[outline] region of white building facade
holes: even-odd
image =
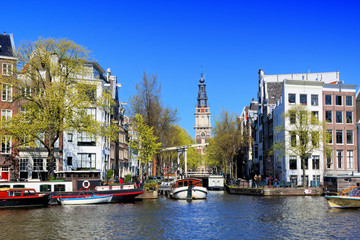
[[[319,81],[299,80],[284,80],[283,87],[283,93],[278,102],[278,104],[273,113],[274,124],[274,128],[283,124],[286,130],[286,131],[278,134],[274,134],[274,142],[279,141],[283,141],[286,149],[290,148],[290,136],[289,132],[293,127],[289,119],[284,119],[283,115],[291,109],[291,107],[297,104],[306,105],[307,110],[311,112],[312,116],[317,116],[319,121],[323,121],[322,106],[322,92],[323,82]],[[294,184],[302,184],[302,179],[303,171],[300,157],[292,155],[287,151],[283,156],[279,154],[275,155],[274,167],[275,171],[275,177],[282,181],[292,182]],[[310,181],[314,181],[318,182],[322,181],[324,172],[324,162],[323,151],[319,150],[313,152],[309,158],[305,162],[305,181],[310,184]]]

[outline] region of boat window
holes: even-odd
[[[31,193],[27,190],[26,189],[23,193],[23,196],[29,196],[30,194]]]
[[[9,191],[8,194],[8,196],[21,196],[22,192],[23,191]]]
[[[184,181],[184,186],[188,186],[188,182],[186,181]]]
[[[13,185],[13,188],[25,188],[25,185]]]
[[[36,193],[34,190],[29,190],[29,195],[33,196],[37,194]]]
[[[182,187],[183,186],[183,182],[179,182],[178,185],[178,187]]]
[[[65,185],[63,184],[56,184],[58,185],[54,185],[54,191],[57,192],[64,192],[65,190]]]
[[[10,185],[0,185],[0,188],[10,188]]]
[[[45,184],[41,185],[40,186],[40,192],[51,192],[51,185]]]

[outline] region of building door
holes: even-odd
[[[8,180],[9,180],[9,172],[1,172],[1,179]]]

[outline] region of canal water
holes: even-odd
[[[359,239],[360,233],[360,210],[351,210],[329,209],[326,200],[322,197],[267,197],[232,195],[222,192],[211,191],[207,200],[188,201],[163,198],[128,204],[114,204],[75,206],[50,206],[46,208],[0,210],[0,239],[154,239],[158,240],[163,239],[340,239]]]

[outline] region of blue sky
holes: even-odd
[[[184,128],[193,136],[194,114],[201,68],[203,66],[212,118],[219,115],[222,108],[238,115],[257,93],[258,71],[261,67],[266,74],[317,72],[340,71],[340,77],[347,84],[359,84],[360,56],[360,18],[358,1],[185,1],[78,1],[2,1],[0,32],[14,33],[15,45],[19,45],[21,41],[36,41],[39,37],[68,38],[89,49],[93,58],[105,69],[110,68],[122,86],[120,93],[121,101],[128,101],[129,96],[135,93],[135,84],[141,80],[144,71],[150,74],[157,74],[162,86],[162,99],[164,104],[177,109],[179,114],[179,125]]]

